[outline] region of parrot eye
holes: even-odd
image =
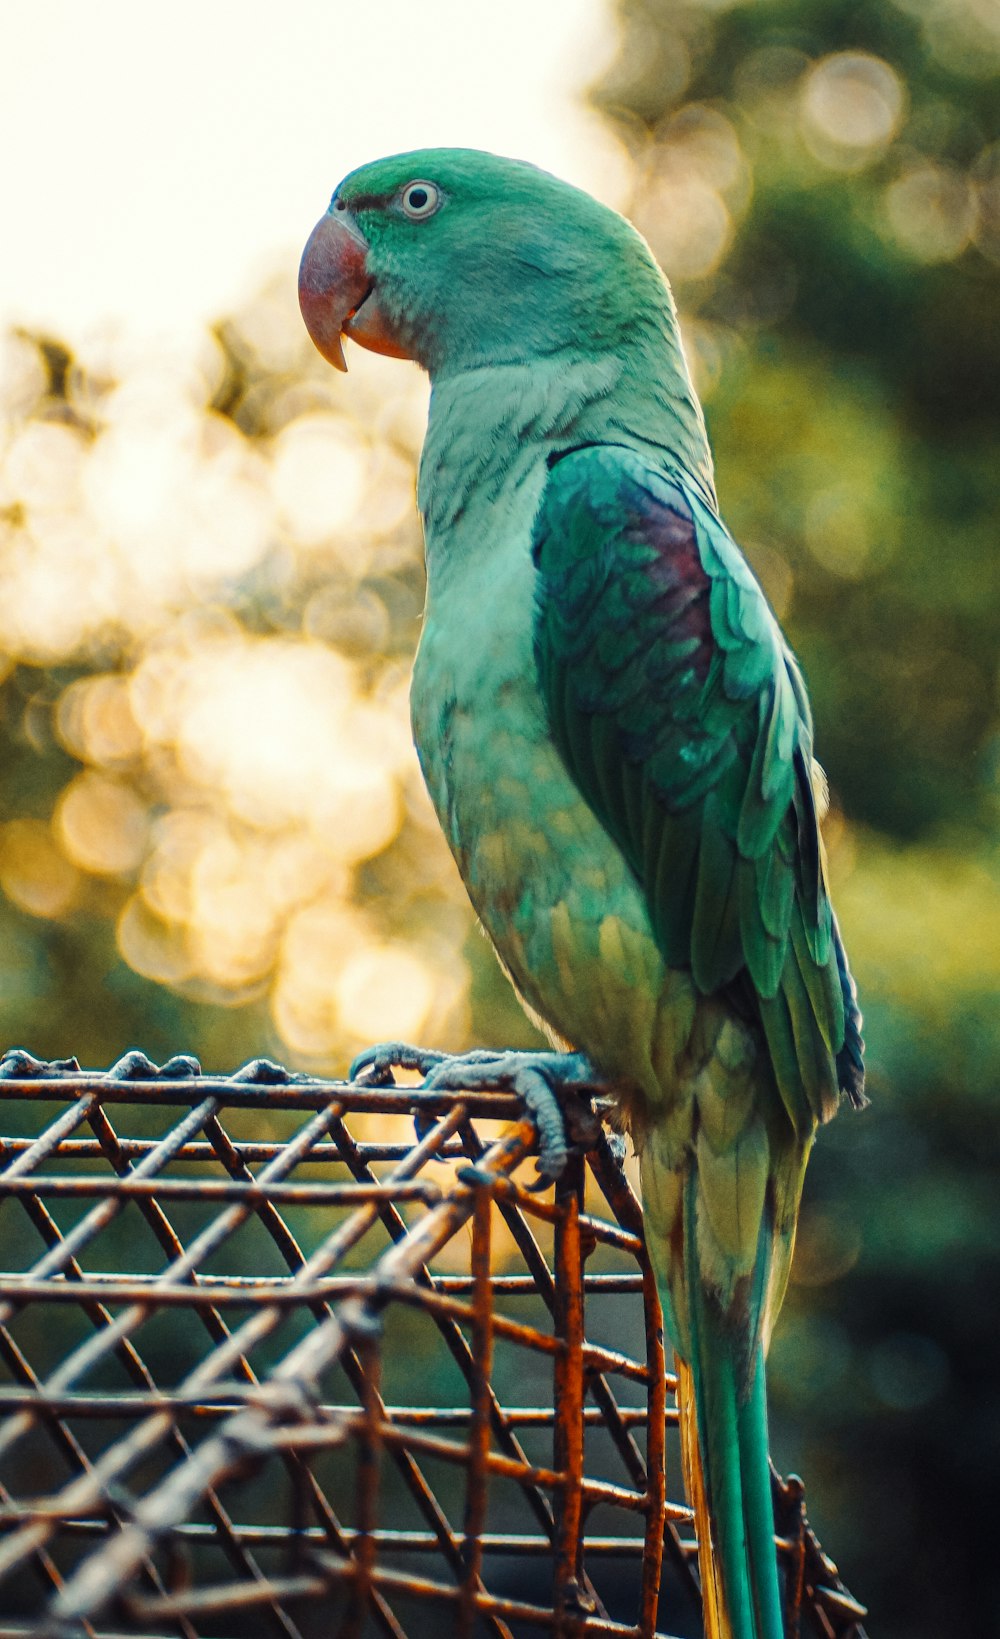
[[[406,185],[402,191],[400,200],[404,213],[412,220],[421,220],[430,216],[437,210],[441,202],[440,190],[432,182],[419,180]]]

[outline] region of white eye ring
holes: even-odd
[[[422,180],[414,180],[404,187],[400,196],[401,209],[412,220],[422,220],[434,214],[441,202],[440,191],[434,183]]]

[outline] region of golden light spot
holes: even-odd
[[[122,910],[117,925],[117,942],[123,958],[136,972],[158,983],[180,986],[193,977],[194,967],[187,945],[185,931],[159,917],[139,895],[133,895]]]
[[[375,945],[349,956],[337,975],[335,994],[343,1021],[352,1035],[361,1042],[372,1042],[396,1036],[406,1040],[420,1040],[434,1000],[435,982],[427,964],[418,953],[399,944]]]
[[[27,338],[8,331],[0,339],[0,416],[16,419],[29,414],[43,394],[47,385],[47,373],[39,349]]]
[[[369,459],[367,445],[344,417],[322,412],[300,416],[284,428],[275,441],[272,456],[271,485],[280,517],[292,538],[301,545],[311,547],[326,541],[352,521],[364,493]]]
[[[142,750],[142,737],[131,708],[128,679],[118,674],[81,679],[69,686],[60,697],[56,713],[56,730],[63,745],[80,759],[99,764],[110,764],[127,762],[137,757]]]
[[[123,591],[129,586],[140,604],[159,604],[191,587],[246,571],[264,552],[272,532],[272,518],[264,480],[265,466],[232,423],[186,406],[166,404],[156,413],[112,423],[99,439],[86,468],[86,490],[92,522],[111,545],[110,571],[117,576]]]
[[[336,980],[348,962],[372,944],[372,930],[366,915],[341,901],[327,897],[295,913],[288,922],[281,942],[276,979],[270,1005],[276,1027],[293,1052],[308,1058],[326,1060],[343,1055],[348,1031],[342,1020]]]
[[[153,914],[165,921],[183,923],[192,915],[192,882],[197,860],[225,828],[224,820],[200,811],[177,809],[158,818],[152,826],[152,845],[141,872],[141,895]]]
[[[278,935],[278,920],[266,894],[261,893],[257,874],[248,868],[244,853],[235,838],[221,833],[195,857],[190,879],[189,944],[197,971],[214,984],[231,988],[245,987],[263,979],[273,965]]]
[[[834,169],[855,170],[865,165],[890,142],[900,125],[905,107],[904,86],[895,70],[881,58],[862,52],[838,52],[818,60],[803,80],[801,95],[802,131],[808,146],[819,161]]]
[[[706,277],[719,265],[730,241],[732,226],[729,210],[718,192],[707,182],[696,175],[677,176],[664,175],[654,180],[644,194],[636,221],[648,239],[656,256],[671,279],[694,279]]]
[[[252,300],[233,316],[227,325],[228,338],[238,355],[273,373],[282,374],[295,369],[304,350],[293,282],[283,268],[281,276],[273,279]]]
[[[58,918],[68,914],[78,896],[81,882],[80,874],[57,847],[48,824],[33,819],[15,819],[0,827],[0,885],[8,898],[22,909],[37,917]]]
[[[673,174],[697,177],[714,189],[725,193],[745,180],[746,166],[740,142],[733,124],[716,109],[694,103],[686,106],[672,116],[658,139],[659,150],[655,163]]]
[[[54,510],[31,515],[29,528],[13,529],[6,544],[4,571],[4,612],[5,642],[17,656],[43,663],[62,661],[76,649],[84,632],[110,616],[104,593],[107,576],[98,567],[94,543],[83,519]]]
[[[963,173],[952,167],[940,164],[921,164],[908,170],[887,189],[886,202],[889,223],[896,239],[909,254],[919,261],[930,263],[950,260],[958,256],[970,241],[976,226],[975,199],[969,182]]]
[[[392,450],[384,447],[367,452],[368,479],[358,519],[360,533],[384,536],[404,524],[411,525],[415,504],[415,480],[412,464]]]
[[[236,638],[159,652],[139,668],[130,695],[139,722],[152,739],[174,746],[183,775],[207,791],[216,790],[233,814],[248,823],[275,829],[294,823],[308,823],[341,860],[352,863],[379,853],[397,833],[403,816],[396,773],[413,759],[403,705],[396,697],[378,703],[359,696],[357,672],[346,658],[326,646],[290,640]]]
[[[132,788],[96,773],[84,772],[75,778],[64,791],[57,806],[54,821],[56,833],[69,859],[84,870],[101,875],[124,875],[135,869],[143,858],[148,836],[148,817],[146,808]]]
[[[648,162],[648,175],[639,200],[636,220],[671,279],[695,279],[705,277],[718,266],[731,240],[733,213],[740,214],[749,199],[750,175],[735,128],[720,112],[697,103],[678,110],[661,131]]]
[[[31,421],[16,435],[8,447],[0,468],[0,496],[15,498],[30,512],[37,510],[68,510],[78,503],[78,494],[87,448],[83,435],[63,422]]]
[[[341,1025],[339,1006],[332,990],[299,981],[298,975],[288,974],[280,977],[271,994],[270,1007],[274,1023],[282,1039],[299,1059],[316,1062],[326,1067],[345,1056],[345,1033]]]

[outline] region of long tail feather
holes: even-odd
[[[769,1466],[763,1350],[753,1328],[735,1326],[732,1315],[725,1315],[698,1275],[693,1178],[686,1191],[685,1238],[689,1269],[691,1378],[693,1383],[701,1476],[689,1457],[686,1466],[691,1469],[692,1506],[705,1517],[699,1522],[699,1544],[706,1535],[712,1546],[699,1550],[707,1639],[783,1639],[784,1627],[778,1577]],[[767,1248],[761,1247],[761,1267],[766,1263]]]
[[[677,1395],[682,1462],[685,1490],[694,1515],[702,1596],[704,1639],[730,1639],[731,1631],[727,1620],[721,1577],[721,1567],[714,1547],[712,1526],[705,1486],[698,1439],[694,1379],[690,1368],[678,1355],[675,1359],[678,1380]]]

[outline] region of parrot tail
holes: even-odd
[[[758,1301],[751,1300],[742,1325],[734,1322],[703,1283],[698,1267],[695,1215],[695,1179],[691,1177],[685,1191],[685,1233],[690,1311],[690,1363],[680,1371],[681,1429],[685,1476],[697,1524],[706,1639],[783,1639],[785,1629],[778,1575],[768,1445],[764,1360],[758,1320],[770,1261],[770,1228],[763,1225],[757,1266],[751,1279]]]

